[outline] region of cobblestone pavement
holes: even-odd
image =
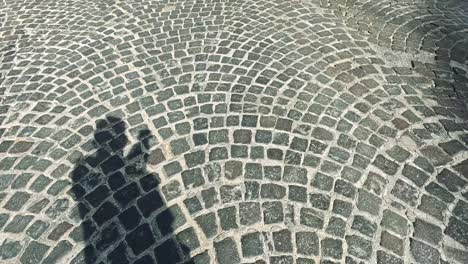
[[[353,263],[468,263],[468,2],[449,0],[130,0],[2,0],[0,6],[0,262],[4,263],[211,263],[231,264],[243,263],[270,264]]]

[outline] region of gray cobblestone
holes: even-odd
[[[6,260],[11,259],[17,256],[21,250],[23,245],[22,244],[20,241],[11,240],[9,239],[5,239],[3,243],[0,247],[0,254],[2,257],[2,259]]]
[[[22,263],[29,264],[40,262],[43,258],[49,248],[48,246],[34,241],[32,241],[26,248],[20,259],[21,264]]]
[[[417,240],[412,240],[411,243],[411,253],[416,258],[414,259],[420,263],[438,263],[440,259],[440,253],[435,249]]]
[[[238,263],[240,260],[236,246],[234,240],[231,238],[227,238],[217,243],[215,243],[215,247],[217,255],[217,258],[220,262],[225,263]]]

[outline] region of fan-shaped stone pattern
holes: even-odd
[[[467,53],[466,44],[467,34],[465,29],[468,22],[468,6],[462,1],[396,1],[339,1],[327,0],[322,2],[322,6],[331,7],[336,13],[345,18],[346,24],[356,28],[372,42],[387,49],[395,51],[418,52],[422,54],[436,54],[434,65],[428,65],[431,70],[435,70],[436,79],[435,86],[443,88],[452,85],[460,98],[466,99],[466,77]],[[413,68],[422,68],[418,58],[414,58]]]
[[[271,1],[243,1],[57,1],[15,1],[2,7],[0,21],[1,94],[0,189],[0,259],[8,263],[155,263],[318,263],[445,263],[466,262],[468,161],[466,99],[466,52],[463,26],[466,21],[466,6],[452,1],[445,6],[437,2],[399,2]],[[419,60],[416,50],[437,54],[436,61]],[[388,53],[372,43],[408,53]]]

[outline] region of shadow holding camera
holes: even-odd
[[[72,173],[73,186],[71,192],[77,203],[76,211],[83,223],[70,234],[74,240],[85,242],[86,246],[72,261],[72,263],[92,264],[97,263],[191,263],[189,248],[176,239],[173,226],[176,219],[170,209],[167,208],[159,190],[160,181],[158,175],[147,171],[146,166],[149,154],[150,142],[152,136],[149,130],[140,130],[138,137],[138,142],[134,144],[128,154],[124,155],[124,149],[128,142],[125,122],[119,118],[109,116],[104,119],[97,121],[93,144],[95,149],[94,153],[82,159],[80,163],[76,165]]]

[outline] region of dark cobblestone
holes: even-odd
[[[1,246],[0,247],[0,256],[5,260],[11,259],[17,256],[20,252],[23,246],[20,241],[5,239]]]
[[[434,165],[435,166],[445,165],[446,164],[452,160],[452,158],[448,155],[441,149],[437,147],[433,146],[428,146],[422,149],[421,150],[422,154],[431,161]]]
[[[397,233],[398,234],[403,235],[403,236],[407,234],[408,230],[408,223],[406,219],[398,214],[390,210],[386,210],[383,212],[383,216],[381,224],[384,227]]]
[[[326,231],[328,234],[333,235],[339,237],[343,237],[345,233],[346,229],[346,222],[340,218],[336,217],[332,217],[329,221],[327,226]]]
[[[299,232],[297,233],[296,234],[296,242],[298,253],[306,255],[318,255],[319,253],[319,241],[318,237],[315,233],[311,232]]]
[[[33,241],[26,247],[26,248],[21,257],[20,260],[21,263],[30,264],[37,263],[41,261],[44,257],[46,253],[49,248],[49,246]]]
[[[15,233],[19,233],[23,231],[27,227],[34,217],[31,215],[16,215],[15,217],[11,219],[9,223],[5,226],[4,231],[6,232]]]
[[[28,193],[24,192],[17,192],[13,194],[13,195],[7,202],[4,207],[6,209],[12,211],[19,211],[29,199],[32,196]]]
[[[378,168],[380,169],[387,174],[392,175],[394,175],[397,171],[398,167],[397,163],[393,162],[389,160],[383,156],[382,155],[378,155],[374,161],[373,164],[374,165]]]
[[[447,205],[433,196],[424,195],[421,200],[421,202],[418,208],[422,211],[427,213],[438,219],[442,220],[444,217],[445,212],[447,209]]]
[[[444,232],[447,236],[448,235],[457,241],[461,244],[465,246],[468,245],[468,241],[467,237],[468,231],[468,224],[459,220],[455,217],[451,217],[447,226]]]
[[[225,263],[239,263],[240,259],[238,253],[234,240],[231,238],[227,238],[223,240],[214,244],[216,251],[217,258],[220,262]]]
[[[411,252],[417,262],[421,263],[439,263],[440,257],[440,253],[435,249],[417,240],[412,240],[410,245],[411,249]]]
[[[382,201],[380,198],[374,195],[373,194],[361,189],[358,194],[357,206],[359,209],[374,215],[378,215]]]
[[[346,237],[346,241],[348,245],[348,250],[349,254],[361,259],[369,259],[370,256],[372,252],[372,243],[368,240],[362,238],[358,236],[352,235],[353,236],[348,236]]]
[[[355,215],[352,224],[352,229],[356,230],[365,235],[369,237],[373,237],[377,229],[377,224],[376,224],[371,221],[360,215]]]
[[[415,206],[417,203],[418,196],[418,192],[415,187],[414,187],[403,181],[399,180],[395,183],[394,189],[393,187],[392,192],[392,194],[395,196],[399,199],[411,206]]]
[[[414,236],[419,239],[423,240],[429,243],[436,245],[439,243],[442,238],[442,232],[441,228],[437,226],[419,219],[417,219],[414,224]]]
[[[343,253],[343,244],[342,240],[327,238],[321,240],[321,253],[323,256],[330,257],[334,259],[340,259]]]
[[[397,255],[402,256],[404,252],[404,241],[396,236],[395,236],[388,232],[385,231],[381,233],[380,245],[385,248]]]
[[[263,243],[261,238],[260,233],[251,233],[249,234],[243,235],[241,239],[242,249],[242,255],[246,257],[258,256],[259,255],[263,254]]]
[[[389,264],[400,264],[404,263],[402,259],[398,258],[395,256],[391,254],[384,252],[386,251],[379,250],[377,253],[377,263],[380,264],[388,263]]]
[[[37,220],[27,229],[26,234],[28,235],[34,239],[38,239],[44,232],[48,228],[50,224],[40,220]]]
[[[320,229],[324,226],[324,221],[321,215],[316,211],[312,209],[308,208],[302,208],[300,214],[300,223],[307,226],[318,229]]]
[[[429,177],[429,176],[422,171],[410,165],[405,165],[402,172],[403,176],[404,176],[409,179],[415,184],[419,187],[421,187],[425,184]]]
[[[261,221],[261,217],[260,204],[256,203],[242,203],[239,208],[240,220],[240,224],[243,225],[252,225]]]
[[[442,184],[446,186],[449,191],[454,192],[458,191],[468,184],[468,182],[463,179],[459,177],[453,172],[447,169],[443,169],[437,176],[437,180]]]

